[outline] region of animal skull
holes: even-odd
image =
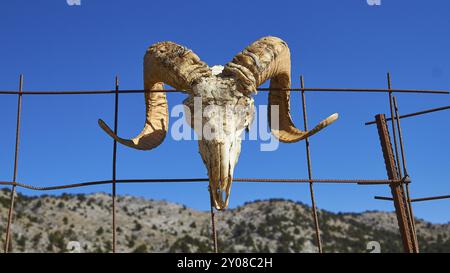
[[[146,90],[162,90],[164,83],[187,92],[188,96],[184,104],[190,115],[186,115],[187,121],[199,137],[199,151],[208,172],[210,188],[214,207],[220,210],[228,206],[234,168],[240,155],[242,131],[251,124],[254,114],[254,101],[252,95],[258,94],[256,88],[270,78],[269,107],[269,123],[272,132],[280,141],[289,143],[299,141],[316,133],[336,120],[339,116],[335,113],[321,122],[310,131],[301,131],[294,126],[290,114],[290,92],[282,89],[289,89],[291,85],[290,66],[290,52],[286,43],[277,37],[264,37],[249,46],[233,58],[225,67],[215,66],[211,68],[201,61],[197,55],[190,50],[172,42],[162,42],[152,45],[147,51],[144,57],[144,86]],[[168,107],[165,92],[146,92],[145,96],[146,108],[146,120],[144,128],[140,134],[131,140],[120,138],[100,119],[98,124],[108,134],[120,143],[139,150],[150,150],[163,143],[168,127]],[[277,124],[272,124],[271,106],[278,106],[279,120],[273,120]]]

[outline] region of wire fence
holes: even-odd
[[[425,94],[450,94],[444,90],[429,90],[391,89],[391,74],[387,73],[388,89],[352,88],[305,88],[303,76],[300,77],[301,88],[280,89],[258,88],[258,91],[272,91],[283,92],[288,91],[301,92],[302,103],[303,123],[304,130],[308,131],[308,123],[306,97],[306,92],[342,92],[365,93],[387,93],[389,97],[390,118],[386,118],[382,115],[376,115],[376,121],[369,122],[365,125],[377,124],[382,148],[388,174],[388,179],[317,179],[313,178],[310,142],[308,138],[305,139],[306,160],[308,173],[308,178],[291,179],[283,178],[276,179],[270,178],[234,178],[233,182],[260,183],[308,183],[312,207],[312,215],[315,231],[315,239],[318,252],[322,253],[323,249],[314,190],[314,183],[356,184],[361,185],[390,185],[392,197],[384,197],[376,196],[375,199],[394,201],[394,205],[399,223],[399,228],[405,252],[419,252],[411,202],[434,200],[450,198],[450,195],[411,199],[409,187],[411,180],[407,172],[402,133],[399,119],[450,109],[450,106],[446,106],[403,115],[399,115],[397,101],[392,93]],[[128,94],[152,92],[162,92],[173,93],[186,91],[173,89],[157,90],[119,90],[119,78],[115,77],[115,90],[48,91],[23,91],[23,75],[20,75],[18,91],[6,90],[0,91],[0,95],[17,95],[18,99],[17,104],[13,181],[0,181],[0,185],[11,186],[10,201],[5,236],[4,253],[8,252],[11,236],[11,231],[15,200],[16,188],[19,187],[39,191],[48,191],[108,184],[111,185],[112,199],[111,211],[112,215],[111,223],[112,227],[112,253],[116,252],[116,194],[117,184],[138,183],[174,183],[209,182],[209,178],[170,178],[130,179],[118,179],[116,174],[117,162],[117,142],[113,140],[111,179],[98,181],[90,181],[42,187],[34,183],[26,183],[17,181],[19,152],[21,129],[22,100],[23,96],[44,95],[79,95],[102,94],[114,94],[114,133],[117,134],[118,124],[119,94]],[[211,229],[212,251],[218,252],[215,212],[211,201]],[[391,121],[391,128],[393,135],[395,154],[393,152],[387,121]]]

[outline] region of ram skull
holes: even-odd
[[[291,86],[290,52],[286,43],[277,37],[265,37],[255,42],[239,53],[225,67],[215,66],[211,68],[189,49],[172,42],[160,42],[149,47],[144,57],[144,89],[149,90],[162,90],[164,83],[189,94],[184,104],[190,114],[186,114],[187,123],[193,128],[199,138],[199,151],[208,172],[210,189],[214,207],[219,210],[225,209],[228,205],[234,169],[241,151],[241,137],[243,130],[251,124],[254,114],[254,102],[253,95],[257,95],[257,87],[270,79],[269,106],[269,124],[273,135],[282,142],[290,143],[299,141],[316,133],[336,120],[339,115],[333,114],[309,131],[301,131],[294,126],[290,113],[290,94],[288,90]],[[121,144],[140,150],[150,150],[161,144],[166,136],[168,128],[168,106],[165,92],[145,92],[146,120],[142,133],[130,140],[118,137],[101,119],[98,124],[108,134]],[[271,107],[277,107],[279,119],[270,116],[272,112]]]

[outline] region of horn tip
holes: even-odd
[[[102,119],[98,119],[98,122],[99,126],[103,126],[106,125],[104,121]]]
[[[110,128],[102,119],[98,119],[98,125],[109,135],[113,137],[114,137],[113,134],[112,130]]]
[[[337,113],[333,113],[335,114],[330,115],[329,120],[330,118],[331,123],[332,122],[336,121],[339,117],[339,114]]]

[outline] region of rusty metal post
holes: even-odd
[[[18,155],[20,139],[20,130],[21,120],[22,102],[23,80],[23,75],[21,74],[19,78],[19,91],[18,96],[17,113],[16,124],[15,147],[15,157],[14,161],[13,182],[15,183],[17,179],[18,167]],[[8,214],[8,218],[7,222],[5,242],[4,249],[4,253],[8,253],[11,235],[10,234],[11,227],[14,207],[16,190],[16,185],[13,183],[12,187],[10,197],[10,204]]]
[[[315,228],[316,240],[319,253],[323,253],[322,243],[321,238],[318,218],[317,209],[316,205],[314,192],[312,178],[312,170],[310,152],[310,147],[309,140],[307,137],[305,140],[306,151],[306,155],[308,171],[308,179],[310,180],[309,185],[310,194],[312,205],[313,219]],[[308,130],[307,119],[306,102],[305,91],[302,91],[302,108],[303,112],[304,130],[306,131]],[[303,76],[300,76],[301,88],[304,88],[304,80]]]
[[[211,189],[208,185],[208,190],[210,194],[210,205],[211,223],[211,229],[212,235],[211,233],[213,244],[213,249],[214,253],[218,253],[217,233],[216,231],[215,220],[215,214],[213,204],[213,199]]]
[[[414,245],[415,240],[409,224],[409,215],[406,204],[405,195],[402,184],[400,183],[391,183],[390,186],[399,228],[403,243],[404,251],[408,253],[415,253],[417,251]],[[399,176],[397,169],[387,124],[385,114],[379,114],[375,116],[376,122],[381,145],[385,163],[388,177],[393,180],[398,180]]]
[[[115,253],[116,251],[116,183],[117,149],[117,142],[114,138],[113,145],[113,151],[112,174],[112,252]],[[114,121],[114,132],[117,136],[118,126],[118,106],[119,92],[118,94],[119,88],[119,79],[117,75],[115,78],[115,98]]]

